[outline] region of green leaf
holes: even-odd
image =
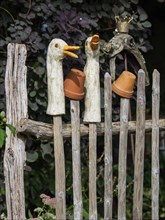
[[[33,216],[29,208],[28,211],[28,216],[29,218],[33,218]]]
[[[139,16],[140,20],[141,21],[145,21],[148,17],[149,16],[145,13],[140,14],[140,18]]]
[[[3,111],[1,111],[0,114],[0,118],[2,119],[6,117],[6,113]]]
[[[29,95],[31,96],[29,97],[35,97],[36,95],[36,91],[31,91]]]
[[[39,74],[39,75],[43,75],[45,72],[45,68],[40,66],[38,66],[35,70],[35,72]]]
[[[123,5],[125,8],[129,8],[130,6],[130,4],[125,0],[120,0],[120,1]]]
[[[15,137],[16,133],[16,129],[13,125],[9,124],[6,124],[6,125],[10,130],[11,132]]]
[[[30,108],[34,111],[37,111],[38,110],[38,106],[37,103],[34,103],[29,100],[29,104]]]
[[[38,158],[38,154],[35,150],[34,152],[28,152],[26,153],[27,161],[30,162],[35,162]]]
[[[138,14],[139,12],[139,17],[140,21],[145,21],[148,17],[147,13],[146,12],[142,7],[138,6],[137,8]]]
[[[37,58],[38,60],[41,64],[45,64],[45,59],[43,57],[39,57]]]
[[[83,216],[85,219],[89,219],[89,215],[87,211],[84,209],[83,210]]]
[[[42,154],[42,158],[46,161],[48,162],[52,162],[53,160],[53,156],[49,154]]]
[[[44,154],[54,154],[52,153],[53,149],[51,146],[50,142],[49,142],[45,144],[41,144],[41,148],[42,148]]]
[[[6,137],[6,133],[1,127],[0,130],[0,147],[1,149],[4,144]]]
[[[39,89],[38,92],[39,96],[42,97],[46,97],[46,93],[45,90],[41,89]]]
[[[146,21],[142,23],[143,27],[150,28],[152,26],[150,22],[148,21]]]

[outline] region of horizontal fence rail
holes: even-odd
[[[53,138],[53,133],[52,129],[53,125],[45,123],[32,120],[30,119],[25,118],[21,119],[17,127],[17,131],[26,135],[32,138],[37,139],[43,140],[47,139],[48,140],[52,140]],[[63,137],[66,138],[70,138],[72,133],[72,125],[70,124],[63,124]],[[112,134],[115,135],[119,134],[120,130],[120,122],[112,122]],[[80,125],[80,131],[81,137],[86,136],[89,134],[89,128],[87,125],[81,124]],[[98,136],[103,136],[105,131],[105,127],[104,123],[99,123],[101,124],[97,124],[97,129],[96,131]],[[131,133],[135,133],[136,131],[136,121],[129,121],[128,124],[128,132]],[[151,132],[152,130],[152,120],[145,120],[145,132]],[[158,124],[159,124],[159,128],[160,130],[164,130],[165,128],[165,119],[159,119]]]

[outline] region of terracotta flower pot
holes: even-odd
[[[133,94],[133,90],[136,78],[136,76],[132,73],[128,71],[123,71],[121,75],[119,76],[117,80],[113,82],[112,87],[113,92],[114,92],[120,96],[126,98],[131,98]]]
[[[81,71],[77,69],[71,69],[69,73],[67,75],[64,81],[64,90],[65,96],[71,99],[77,100],[81,100],[84,96],[84,88],[85,74]]]

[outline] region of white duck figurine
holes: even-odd
[[[65,114],[65,100],[63,84],[63,71],[62,62],[65,55],[68,55],[74,58],[75,58],[79,57],[77,55],[67,50],[77,50],[81,47],[77,46],[68,46],[65,41],[61,39],[55,38],[50,43],[48,47],[47,58],[47,73],[48,93],[48,101],[47,114],[52,115],[60,115]]]
[[[88,37],[85,43],[85,51],[87,58],[86,63],[84,69],[85,77],[86,75],[85,82],[85,109],[83,122],[100,122],[101,120],[101,115],[100,96],[100,78],[99,73],[100,75],[99,58],[100,50],[99,41],[100,39],[98,35],[93,35],[92,37]]]

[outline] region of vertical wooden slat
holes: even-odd
[[[96,184],[97,166],[96,160],[97,156],[97,146],[96,148],[97,142],[97,137],[96,124],[94,123],[90,123],[89,126],[89,219],[92,220],[96,220],[97,218],[97,195]]]
[[[105,153],[104,158],[104,162],[105,166],[104,171],[104,219],[107,220],[111,220],[112,218],[113,195],[113,170],[112,166],[113,162],[112,151],[112,94],[111,77],[107,72],[104,77],[104,101],[105,119],[104,117],[105,122],[104,143],[104,149]]]
[[[62,131],[62,116],[54,116],[53,118],[53,122],[54,140],[54,148],[55,166],[55,183],[56,201],[57,199],[56,208],[56,216],[57,220],[65,220],[66,218],[66,207],[65,184],[65,162],[64,149]]]
[[[158,220],[159,218],[159,117],[160,97],[160,75],[158,71],[156,70],[154,70],[153,75],[152,94],[152,220]]]
[[[144,157],[145,137],[145,107],[146,103],[145,96],[145,74],[143,70],[139,70],[138,72],[137,93],[137,98],[136,119],[136,131],[135,150],[135,154],[134,175],[134,183],[133,204],[133,220],[141,220],[142,218],[143,197],[143,186],[144,166]]]
[[[118,176],[118,220],[125,220],[126,218],[126,178],[127,152],[127,148],[128,130],[128,121],[129,103],[129,99],[121,98],[120,103],[120,130],[119,149],[119,157]]]
[[[82,213],[82,200],[81,181],[81,169],[80,150],[80,112],[79,101],[77,101],[71,100],[71,116],[72,134],[72,161],[73,179],[73,192],[74,210],[74,219],[77,220],[81,220],[83,216]]]
[[[25,137],[21,134],[14,136],[7,127],[6,131],[7,135],[4,158],[4,169],[5,179],[6,193],[7,215],[7,219],[14,220],[25,220],[25,207],[24,184],[24,168],[26,159],[25,146]],[[9,44],[7,50],[8,53],[5,80],[6,100],[6,109],[7,123],[12,125],[16,127],[21,119],[22,118],[27,118],[28,111],[27,88],[27,84],[26,80],[27,74],[27,68],[25,65],[27,53],[25,45],[17,44]]]

